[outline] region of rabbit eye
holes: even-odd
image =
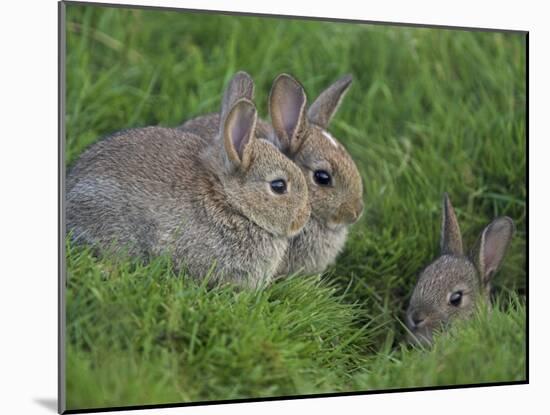
[[[453,293],[452,293],[449,300],[450,304],[456,307],[458,307],[461,303],[463,294],[462,291],[457,291]]]
[[[316,170],[314,173],[314,179],[317,184],[322,186],[326,186],[330,185],[332,180],[330,175],[327,171],[323,170]]]
[[[277,194],[282,194],[286,193],[287,188],[287,184],[285,180],[279,179],[270,182],[270,186],[273,192]]]

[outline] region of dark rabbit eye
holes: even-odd
[[[272,189],[274,193],[279,194],[283,194],[287,191],[287,186],[286,181],[281,179],[277,179],[270,182],[271,189]]]
[[[314,173],[314,179],[316,183],[322,186],[327,186],[331,184],[331,178],[330,174],[326,171],[322,170],[316,170]]]
[[[452,293],[450,298],[449,300],[450,304],[456,307],[457,307],[461,304],[462,296],[463,295],[462,291],[458,291],[453,293]]]

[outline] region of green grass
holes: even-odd
[[[322,278],[298,276],[276,284],[261,293],[237,292],[225,287],[208,290],[171,271],[169,262],[161,258],[145,266],[120,258],[95,258],[85,249],[67,246],[67,392],[69,408],[157,403],[513,380],[525,379],[524,343],[526,267],[525,39],[523,35],[224,16],[70,6],[67,10],[67,59],[66,160],[69,167],[83,150],[102,136],[121,129],[149,125],[175,126],[196,115],[218,110],[224,85],[239,68],[247,71],[255,78],[258,110],[265,118],[270,84],[279,72],[289,72],[302,81],[311,100],[341,75],[352,72],[355,80],[330,128],[355,158],[364,180],[366,212],[351,233],[344,252]],[[498,298],[504,306],[440,337],[431,351],[404,348],[401,318],[419,271],[437,255],[441,195],[449,191],[468,247],[472,245],[482,228],[498,215],[512,216],[518,229],[503,266],[495,280]]]
[[[525,337],[526,311],[525,306],[516,295],[502,297],[500,303],[502,307],[498,307],[490,313],[481,309],[471,321],[456,323],[448,332],[438,335],[432,348],[425,350],[401,347],[394,351],[388,350],[383,353],[379,353],[353,379],[356,390],[392,389],[444,385],[475,384],[526,380],[526,348]]]

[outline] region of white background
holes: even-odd
[[[57,76],[57,5],[55,0],[2,1],[0,17],[0,79],[1,125],[0,132],[0,256],[2,263],[0,270],[0,339],[0,413],[54,413],[57,389]],[[549,32],[548,17],[542,1],[442,1],[338,0],[334,2],[317,2],[290,0],[264,1],[244,1],[136,0],[130,3],[165,6],[297,15],[322,16],[369,20],[530,30],[530,165],[530,261],[530,385],[490,388],[377,395],[142,411],[132,413],[239,414],[302,412],[376,414],[397,412],[451,415],[487,412],[513,415],[525,410],[532,414],[547,411],[550,384],[548,335],[549,279],[546,257],[548,227],[548,149],[550,138],[548,124]]]

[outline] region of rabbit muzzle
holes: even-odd
[[[359,199],[360,200],[355,201],[352,203],[345,203],[341,205],[337,212],[329,222],[329,226],[332,228],[337,228],[341,225],[350,225],[357,222],[362,215],[364,210],[364,206],[363,201]]]
[[[407,338],[409,343],[424,345],[425,346],[431,343],[432,340],[433,320],[432,316],[426,310],[418,309],[415,307],[409,307],[406,313],[405,320],[406,325],[409,331]]]

